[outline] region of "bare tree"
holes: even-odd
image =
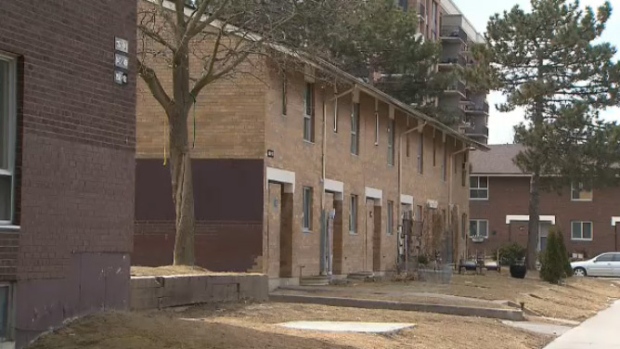
[[[138,52],[138,71],[153,96],[164,110],[167,119],[169,142],[167,148],[170,158],[170,170],[176,218],[176,234],[173,260],[175,265],[193,265],[195,260],[194,253],[194,233],[195,225],[194,200],[188,117],[197,97],[209,85],[221,79],[231,76],[252,54],[265,54],[263,43],[283,40],[285,31],[284,25],[291,22],[299,12],[299,4],[294,0],[280,1],[277,5],[251,0],[199,0],[195,1],[177,0],[143,0],[139,5],[138,26],[139,47]]]

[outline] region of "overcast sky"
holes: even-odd
[[[486,25],[489,17],[496,13],[508,10],[517,4],[521,7],[527,10],[531,9],[529,0],[453,0],[463,13],[476,28],[480,32],[486,31]],[[514,134],[513,126],[523,120],[523,111],[519,110],[509,113],[501,113],[495,109],[494,105],[504,100],[503,96],[497,92],[492,92],[489,96],[489,102],[491,109],[489,123],[489,144],[497,144],[512,143]],[[616,47],[620,47],[620,0],[612,0],[611,2],[614,9],[603,36],[603,40],[610,42]],[[602,114],[605,119],[620,121],[620,109],[614,108],[606,111]],[[604,3],[604,0],[582,0],[580,5],[597,7]],[[620,59],[620,54],[616,56]]]

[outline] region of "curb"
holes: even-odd
[[[291,303],[316,304],[320,305],[374,309],[378,309],[425,312],[461,316],[469,316],[489,318],[516,321],[524,321],[526,320],[521,310],[501,309],[447,305],[443,305],[416,303],[401,302],[377,300],[314,296],[269,294],[269,300],[274,302]]]

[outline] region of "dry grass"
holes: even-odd
[[[581,321],[594,315],[609,306],[611,300],[620,298],[620,285],[610,280],[574,277],[569,279],[564,286],[550,284],[540,280],[537,273],[531,271],[525,279],[518,279],[512,278],[506,273],[487,272],[486,275],[454,275],[450,285],[442,285],[418,282],[402,283],[368,283],[355,286],[364,289],[380,290],[386,292],[397,290],[418,293],[434,293],[488,300],[508,300],[516,303],[525,302],[525,308],[543,316]]]
[[[523,349],[542,348],[551,338],[528,333],[505,326],[493,320],[396,311],[356,309],[309,305],[299,305],[275,303],[247,305],[217,310],[207,306],[191,308],[180,312],[170,310],[161,312],[133,313],[120,313],[90,317],[72,324],[67,328],[46,336],[34,345],[32,349],[78,349],[125,349],[160,348],[207,349],[211,348],[226,349],[280,349],[289,348],[310,349],[323,348],[346,349],[350,348],[371,349],[381,348],[484,349],[488,348]],[[277,323],[299,320],[313,320],[410,322],[416,324],[416,328],[389,335],[331,333],[295,330],[279,327]],[[192,318],[199,321],[187,321]]]
[[[152,267],[136,266],[131,266],[131,276],[161,276],[184,275],[206,275],[204,274],[213,275],[247,275],[252,273],[219,272],[215,272],[196,266],[174,266],[169,266]]]

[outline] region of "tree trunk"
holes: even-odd
[[[532,175],[530,185],[529,214],[527,249],[526,264],[528,270],[535,270],[536,268],[537,253],[539,229],[539,215],[540,193],[540,174],[537,172]]]
[[[175,226],[176,230],[173,263],[175,265],[194,265],[195,260],[194,251],[194,237],[195,223],[194,200],[191,155],[189,151],[188,140],[187,117],[179,117],[171,123],[170,132],[170,166],[173,196],[176,217]]]

